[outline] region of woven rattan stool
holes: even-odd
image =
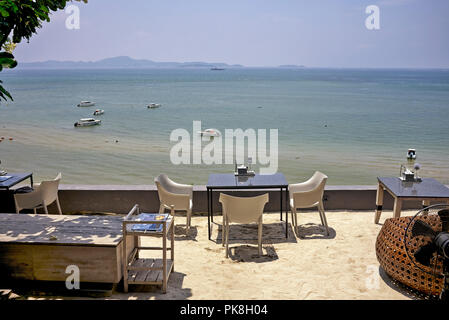
[[[404,242],[405,230],[413,217],[402,217],[400,218],[392,218],[386,220],[377,238],[376,245],[376,250],[377,258],[381,266],[390,277],[413,289],[425,294],[436,296],[440,294],[443,285],[442,268],[442,258],[435,258],[429,267],[418,264],[418,268],[411,259],[414,259],[413,253],[429,240],[422,237],[411,238],[411,230],[407,231],[408,252],[411,258],[407,254]],[[421,216],[418,219],[422,220],[431,226],[436,231],[441,231],[441,223],[439,217],[435,215]]]

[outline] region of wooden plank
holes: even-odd
[[[101,247],[92,248],[78,247],[73,246],[69,247],[57,246],[33,246],[33,268],[34,278],[39,280],[58,281],[65,281],[68,276],[66,272],[67,267],[71,265],[78,266],[80,273],[80,282],[86,282],[115,283],[116,265],[116,252],[115,248]]]
[[[121,258],[116,256],[116,248],[102,247],[92,247],[88,249],[85,247],[69,246],[71,247],[58,246],[11,244],[2,244],[0,247],[0,271],[1,277],[25,280],[56,281],[65,281],[69,274],[66,273],[67,267],[71,265],[77,266],[80,271],[80,282],[86,282],[111,283],[117,283],[117,260]]]
[[[134,281],[139,282],[145,281],[147,270],[143,269],[144,270],[138,270]],[[137,259],[132,265],[132,267],[140,268],[144,268],[145,259]]]
[[[153,282],[162,283],[162,259],[156,259],[156,261],[154,263],[154,268],[156,268],[149,271],[145,280],[145,281],[149,282]]]
[[[71,245],[102,246],[116,246],[122,241],[122,217],[100,216],[75,216],[53,215],[37,215],[15,214],[0,214],[0,243],[12,243],[17,242],[24,243],[62,245],[66,246]]]
[[[2,244],[0,247],[0,279],[11,278],[29,280],[34,280],[33,269],[33,250],[32,245],[28,245]]]
[[[162,259],[138,259],[141,260],[146,260],[144,263],[140,262],[138,266],[140,267],[144,266],[148,268],[152,268],[153,269],[138,271],[139,272],[133,271],[129,272],[128,280],[130,284],[163,284],[162,269]],[[173,260],[167,260],[167,277],[169,277],[173,264]]]

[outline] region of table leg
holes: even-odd
[[[122,253],[123,271],[123,289],[126,294],[128,291],[128,258],[126,250],[127,244],[126,225],[127,224],[123,224],[122,230],[123,238],[123,248],[124,248]]]
[[[422,207],[423,209],[429,206],[430,206],[430,200],[423,200],[422,203]],[[428,210],[423,210],[423,215],[428,215]]]
[[[280,220],[283,221],[283,208],[282,204],[283,200],[283,188],[280,188]]]
[[[288,238],[288,221],[289,205],[289,195],[287,187],[285,190],[286,210],[286,238]]]
[[[393,215],[395,218],[399,218],[401,213],[402,205],[402,199],[396,197],[394,203]]]
[[[162,292],[165,294],[167,291],[167,251],[167,241],[166,224],[164,224],[163,233],[162,239],[163,243],[162,263],[163,265],[162,276]]]
[[[208,215],[208,239],[211,240],[211,236],[210,223],[211,225],[210,220],[210,191],[208,187],[207,190],[207,199]]]
[[[141,241],[139,236],[134,236],[133,239],[134,245],[138,248],[142,247],[141,246]],[[135,257],[137,259],[139,259],[139,250],[138,250]]]
[[[174,272],[174,223],[172,223],[171,230],[171,252],[172,268],[172,272]]]
[[[376,205],[375,222],[376,224],[379,223],[380,217],[382,212],[384,195],[384,190],[383,186],[379,183],[378,185],[376,199]]]
[[[214,222],[214,218],[213,203],[213,189],[211,189],[210,197],[211,209],[211,220],[212,224]]]

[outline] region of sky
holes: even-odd
[[[73,2],[79,9],[79,29],[66,29],[66,20],[71,16],[64,11],[53,13],[50,23],[44,23],[43,28],[27,42],[19,43],[14,54],[20,63],[52,60],[93,61],[116,56],[129,56],[137,59],[184,62],[194,61],[219,62],[249,66],[274,66],[290,64],[312,67],[361,68],[449,68],[449,1],[444,0],[275,0],[90,0],[88,4]],[[376,5],[379,9],[379,30],[368,30],[364,21],[370,16],[364,11],[368,5]]]

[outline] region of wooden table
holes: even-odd
[[[429,206],[431,201],[449,202],[449,189],[433,178],[423,178],[421,182],[406,182],[397,177],[378,177],[378,184],[376,200],[376,206],[375,223],[378,223],[382,212],[383,206],[384,190],[386,190],[394,199],[393,217],[400,217],[403,201],[410,200],[422,200],[423,204],[423,207]]]
[[[222,190],[262,189],[280,189],[280,217],[282,222],[283,208],[283,195],[285,190],[286,228],[285,235],[288,239],[288,209],[289,205],[288,192],[288,183],[282,173],[278,173],[270,175],[263,175],[257,174],[253,176],[237,176],[233,173],[229,174],[210,174],[206,188],[207,188],[208,214],[208,237],[211,241],[211,222],[213,222],[213,191]]]
[[[123,228],[124,248],[128,247],[127,243],[129,236],[134,237],[134,249],[129,253],[123,249],[123,263],[124,291],[128,293],[128,284],[135,284],[148,285],[146,284],[162,285],[162,292],[166,294],[167,290],[168,279],[170,275],[174,270],[174,210],[172,207],[172,214],[167,220],[155,221],[137,221],[141,212],[139,206],[135,205],[128,214],[123,221]],[[143,236],[159,237],[162,238],[162,247],[142,247],[139,238]],[[162,259],[146,259],[139,257],[139,250],[162,250]],[[132,225],[136,225],[155,224],[162,224],[162,228],[161,232],[151,231],[137,231],[132,229]],[[170,247],[167,247],[167,238],[170,234],[171,242]],[[171,253],[170,259],[167,259],[167,250]]]

